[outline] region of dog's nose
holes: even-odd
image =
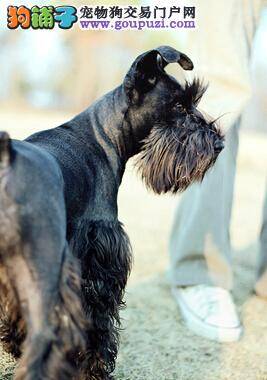
[[[221,140],[217,140],[214,145],[214,149],[216,153],[220,153],[223,149],[224,147],[224,142]]]

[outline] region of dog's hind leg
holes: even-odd
[[[112,372],[114,371],[118,348],[119,339],[118,332],[120,324],[119,310],[124,306],[123,298],[125,287],[131,266],[131,250],[128,238],[121,225],[118,221],[109,222],[105,221],[96,221],[82,227],[78,235],[73,240],[73,250],[79,257],[81,261],[82,275],[83,304],[88,317],[92,322],[91,329],[87,331],[87,352],[83,359],[82,372],[82,380],[107,380],[112,379]]]
[[[19,358],[21,351],[21,346],[25,338],[26,332],[25,323],[21,315],[19,305],[17,301],[15,293],[8,278],[5,267],[0,263],[0,341],[5,351],[9,353],[15,357],[15,358]]]
[[[25,337],[25,324],[21,316],[20,310],[16,294],[13,288],[4,263],[6,255],[13,256],[17,252],[20,240],[17,218],[17,207],[8,195],[6,189],[8,177],[10,169],[10,140],[9,135],[5,132],[0,132],[0,340],[5,351],[11,354],[16,358],[20,356],[21,350],[21,345]]]
[[[26,337],[22,346],[22,355],[14,379],[19,380],[66,380],[72,379],[77,370],[76,364],[77,356],[85,348],[85,341],[84,330],[86,326],[81,304],[80,273],[79,268],[68,247],[66,240],[66,222],[64,198],[61,182],[53,162],[40,153],[34,151],[34,157],[27,151],[25,155],[16,153],[11,165],[11,158],[10,142],[8,137],[0,135],[0,259],[2,267],[6,274],[7,282],[12,292],[7,293],[7,299],[2,291],[3,308],[7,305],[8,299],[14,295],[14,303],[11,309],[14,314],[22,316],[26,326]],[[40,167],[44,167],[45,171],[40,175]]]
[[[83,336],[84,325],[82,315],[82,309],[80,299],[80,278],[77,264],[71,257],[66,247],[62,255],[62,265],[59,272],[56,261],[48,270],[52,273],[48,276],[45,268],[43,269],[35,263],[30,253],[30,248],[25,248],[14,256],[6,259],[5,264],[17,296],[21,311],[27,327],[27,334],[22,349],[22,355],[15,376],[15,380],[44,380],[71,379],[76,372],[76,360],[79,352],[83,350],[85,340]]]
[[[62,255],[62,263],[59,272],[56,264],[47,268],[51,273],[48,277],[45,269],[41,271],[41,266],[35,265],[33,258],[27,250],[6,261],[9,275],[14,278],[13,283],[27,328],[27,334],[22,349],[22,355],[15,376],[15,380],[41,380],[45,379],[54,380],[72,379],[77,372],[76,361],[78,356],[85,348],[85,342],[84,331],[86,327],[83,316],[81,304],[80,285],[80,276],[77,264],[72,258],[66,246]]]

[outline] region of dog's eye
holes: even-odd
[[[155,85],[157,80],[156,76],[154,77],[148,78],[148,80],[149,84],[154,85]]]
[[[176,103],[175,105],[174,103],[173,110],[175,110],[181,113],[186,113],[187,111],[184,106],[179,103]]]

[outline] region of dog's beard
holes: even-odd
[[[136,165],[146,185],[158,194],[169,192],[174,193],[184,191],[191,183],[202,181],[206,172],[214,163],[218,155],[214,151],[214,137],[203,129],[197,128],[191,130],[185,126],[180,127],[174,126],[158,125],[153,127],[150,133],[143,143],[141,151],[137,158]]]

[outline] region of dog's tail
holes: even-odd
[[[10,163],[11,151],[11,142],[10,137],[8,133],[4,131],[0,131],[0,176],[2,176],[2,171],[7,169]]]
[[[7,186],[10,173],[11,165],[11,141],[10,137],[8,133],[0,130],[0,258],[11,246],[15,246],[18,242],[19,237],[18,228],[17,210],[17,206],[10,196],[7,191]]]
[[[17,210],[17,206],[10,196],[7,191],[7,187],[11,166],[11,141],[8,133],[1,130],[0,135],[0,257],[12,246],[14,247],[18,242],[19,237],[18,228]]]

